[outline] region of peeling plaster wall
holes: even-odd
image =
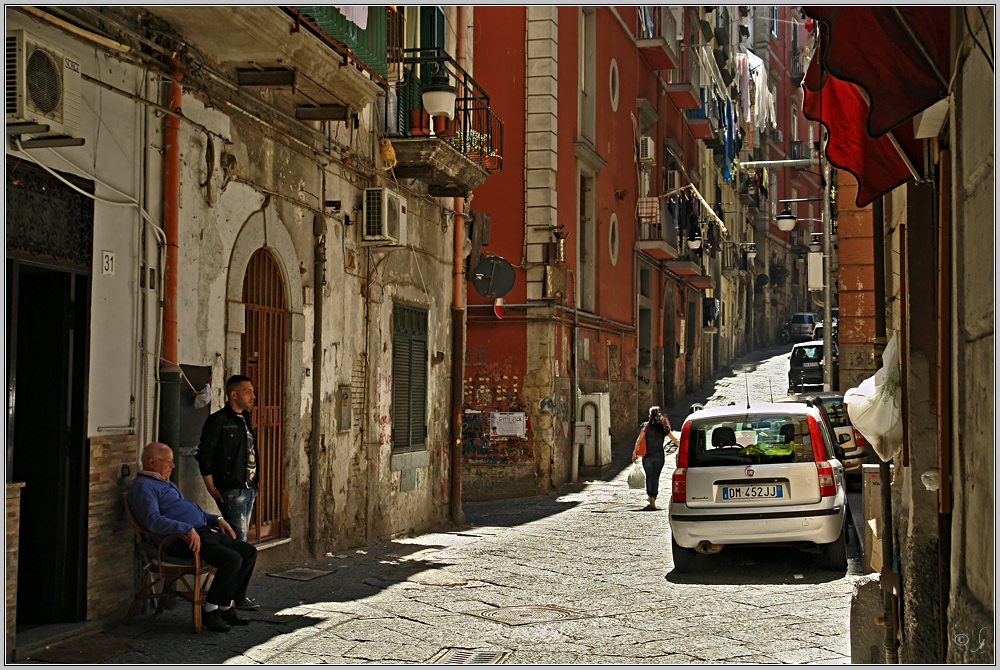
[[[950,597],[947,634],[950,641],[945,660],[950,663],[995,663],[995,632],[993,627],[995,610],[995,464],[995,262],[996,218],[995,167],[995,97],[983,94],[983,84],[995,79],[983,56],[970,43],[968,56],[961,56],[950,113],[952,120],[949,138],[953,156],[952,191],[953,297],[952,356],[952,473],[953,489]],[[986,32],[978,18],[972,19],[977,38],[985,45]],[[995,24],[995,8],[983,7],[991,27]],[[967,635],[968,644],[962,645],[960,635]]]

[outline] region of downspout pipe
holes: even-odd
[[[163,227],[166,239],[166,261],[164,275],[161,358],[160,381],[158,432],[158,440],[170,446],[176,451],[180,445],[180,396],[181,380],[178,362],[177,285],[180,185],[181,170],[179,138],[180,118],[168,114],[165,118],[164,150]],[[167,84],[167,107],[179,113],[181,109],[182,94],[180,64],[175,56],[166,60],[172,70],[171,75],[174,79]],[[183,460],[178,468],[173,471],[172,479],[178,482],[184,465]]]
[[[450,518],[453,525],[461,527],[465,525],[465,519],[461,504],[462,487],[461,474],[462,446],[462,426],[464,395],[464,376],[466,337],[466,314],[464,296],[464,283],[463,258],[465,197],[456,197],[453,204],[454,218],[453,289],[452,324],[452,383],[451,394],[452,416],[450,462]],[[459,5],[456,9],[457,38],[456,51],[458,66],[464,70],[466,45],[465,6]]]
[[[162,357],[170,362],[176,362],[178,350],[177,299],[180,180],[181,174],[179,138],[180,118],[168,115],[165,118],[165,129],[163,207],[163,227],[166,238],[165,296],[164,300]],[[176,69],[170,73],[173,78],[167,85],[168,108],[179,113],[181,109],[182,89],[179,81],[184,75],[179,71],[180,63],[174,58],[169,58],[166,63]]]
[[[873,260],[875,315],[875,356],[878,363],[886,344],[885,296],[885,260],[884,239],[885,231],[883,198],[877,198],[873,204]],[[883,559],[882,576],[889,575],[892,571],[893,552],[892,543],[891,474],[889,462],[879,459],[879,471],[882,533],[881,542],[881,550]],[[895,632],[896,619],[893,593],[891,587],[882,582],[884,634],[883,645],[886,664],[898,664],[898,644]]]
[[[323,340],[323,288],[325,284],[325,217],[316,213],[314,220],[314,233],[316,237],[313,286],[313,305],[314,309],[313,342],[312,399],[310,466],[310,518],[309,523],[310,541],[314,546],[320,539],[321,494],[321,459],[325,438],[321,431]]]

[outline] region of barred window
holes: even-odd
[[[426,449],[427,347],[428,310],[396,303],[393,310],[393,322],[392,441],[392,453],[401,453]]]

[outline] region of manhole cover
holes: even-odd
[[[562,608],[550,606],[515,606],[494,609],[476,613],[477,616],[511,625],[519,625],[581,618],[585,616]]]
[[[308,581],[326,575],[331,574],[333,571],[318,570],[306,568],[295,568],[277,573],[272,573],[268,576],[304,581]]]
[[[500,664],[509,654],[509,652],[503,651],[472,649],[452,648],[447,648],[442,650],[428,661],[428,663],[437,664]]]

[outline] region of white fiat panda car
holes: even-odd
[[[846,571],[846,486],[842,450],[821,404],[809,402],[756,403],[747,408],[727,406],[701,410],[689,415],[683,425],[668,510],[674,567],[679,573],[695,570],[702,554],[718,553],[725,545],[794,545],[820,554],[823,568]]]

